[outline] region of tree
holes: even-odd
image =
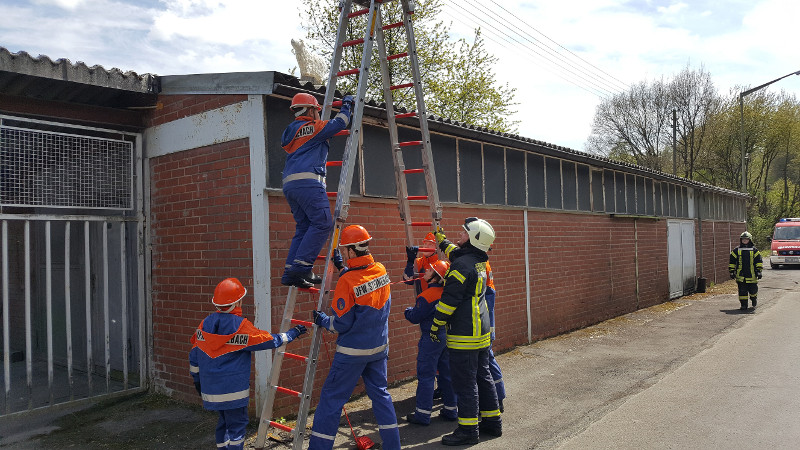
[[[503,132],[515,132],[518,122],[512,120],[515,89],[497,83],[492,67],[497,59],[486,52],[480,30],[476,30],[474,41],[470,43],[463,39],[454,42],[450,39],[448,26],[438,18],[444,0],[417,0],[413,19],[417,54],[427,113]],[[339,17],[338,0],[303,0],[304,10],[300,15],[311,50],[331,61],[335,49]],[[383,95],[377,45],[375,44],[368,74],[367,98],[382,99]],[[398,58],[387,62],[392,86],[409,83],[412,79],[408,58]],[[404,28],[400,27],[385,32],[386,55],[393,55],[408,51]],[[360,67],[362,56],[362,45],[346,47],[342,53],[340,70]],[[416,110],[416,101],[412,89],[399,89],[392,92],[394,107]],[[402,21],[402,11],[400,1],[381,7],[382,21],[384,25]],[[363,39],[366,28],[365,16],[350,19],[346,40]],[[337,88],[342,92],[356,92],[358,80],[354,77],[342,77],[337,82]]]
[[[694,179],[695,163],[704,148],[704,144],[708,130],[707,125],[707,118],[715,113],[719,106],[719,99],[709,73],[701,66],[698,71],[691,70],[687,65],[669,84],[669,94],[672,106],[677,113],[678,122],[677,127],[678,143],[677,150],[682,163],[684,178]]]

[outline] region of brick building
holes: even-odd
[[[165,76],[139,75],[0,51],[0,132],[0,169],[5,179],[25,176],[50,189],[31,189],[28,196],[20,195],[20,184],[0,183],[0,217],[3,221],[2,248],[17,268],[27,259],[36,283],[26,285],[21,270],[3,269],[3,279],[13,287],[3,301],[15,315],[26,301],[32,305],[31,324],[15,335],[29,339],[6,339],[4,355],[21,355],[7,392],[26,387],[26,373],[37,379],[37,361],[54,373],[44,404],[151,388],[189,402],[198,401],[187,370],[188,338],[209,308],[215,283],[228,276],[240,277],[248,289],[244,312],[261,328],[277,331],[287,290],[278,282],[295,225],[280,189],[284,153],[279,144],[281,131],[293,118],[287,107],[295,92],[315,92],[314,87],[277,72],[236,73]],[[727,255],[745,227],[745,195],[537,141],[432,117],[429,122],[445,230],[457,231],[465,216],[480,216],[494,225],[498,235],[490,256],[498,290],[496,352],[549,337],[693,292],[698,278],[718,283],[727,279]],[[373,234],[372,253],[385,264],[393,281],[400,280],[405,261],[405,236],[398,212],[385,112],[377,103],[365,107],[363,143],[356,164],[348,222],[362,224]],[[62,178],[41,176],[42,171],[14,172],[10,163],[34,155],[55,158],[53,147],[78,156],[52,165],[54,171],[82,173],[87,180],[97,176],[78,167],[108,157],[96,145],[109,142],[121,145],[123,158],[96,170],[104,172],[124,166],[119,176],[130,188],[130,202],[120,206],[111,201],[127,198],[118,193],[89,206],[78,202],[86,188],[67,189],[62,199],[57,194]],[[393,317],[390,322],[390,382],[414,376],[418,328],[405,321],[401,311],[414,302],[413,288],[393,284]],[[269,371],[269,352],[260,352],[255,359],[255,397],[261,399]],[[295,315],[309,315],[318,298],[300,293]],[[48,309],[75,318],[61,325],[34,318],[53,314]],[[286,385],[300,387],[305,367],[292,367]],[[345,139],[333,139],[330,160],[341,159]],[[324,348],[316,379],[320,386],[328,367]],[[410,195],[424,195],[424,180],[409,183]],[[328,191],[337,189],[338,169],[329,168]],[[402,119],[401,138],[415,128],[412,119]],[[4,330],[27,322],[4,316]],[[288,414],[294,402],[278,397],[278,407]],[[306,353],[309,340],[299,340],[292,351]],[[429,215],[426,205],[418,205],[415,217]],[[47,299],[37,303],[16,292]],[[410,164],[416,157],[411,150],[403,155]],[[49,251],[63,256],[55,266]],[[103,178],[91,189],[103,191]],[[47,334],[58,336],[51,342],[39,337]]]

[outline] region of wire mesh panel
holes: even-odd
[[[134,147],[131,141],[24,128],[0,124],[0,206],[16,206],[130,210],[134,208],[133,193],[134,180],[133,171]]]

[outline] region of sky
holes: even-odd
[[[726,94],[762,84],[800,70],[800,39],[796,31],[800,0],[631,0],[576,0],[567,2],[542,0],[445,0],[441,20],[450,25],[452,39],[471,39],[475,28],[480,26],[487,50],[498,59],[494,67],[497,82],[515,88],[517,132],[521,136],[584,151],[597,105],[607,96],[624,91],[631,84],[663,78],[668,80],[685,68],[707,70],[719,93]],[[39,55],[134,72],[170,75],[202,73],[276,71],[300,74],[289,40],[305,38],[300,16],[301,0],[0,0],[0,45],[13,53],[24,51],[35,57]],[[791,76],[770,86],[768,90],[800,95],[800,76]]]

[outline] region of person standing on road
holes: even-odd
[[[346,128],[349,124],[354,102],[353,97],[345,94],[340,111],[332,120],[321,120],[319,114],[321,107],[313,95],[306,93],[298,93],[292,98],[291,108],[297,118],[284,130],[281,140],[281,144],[287,155],[283,173],[283,192],[297,225],[291,242],[281,281],[283,285],[305,288],[321,283],[322,279],[311,271],[317,257],[333,227],[330,205],[325,186],[326,166],[329,148],[328,139]]]
[[[442,445],[466,445],[479,443],[479,432],[494,436],[502,436],[502,424],[496,390],[489,367],[489,348],[491,344],[490,319],[485,297],[487,281],[486,263],[488,259],[487,252],[495,238],[495,232],[487,221],[474,217],[466,219],[456,244],[449,242],[441,228],[435,234],[439,247],[451,261],[451,267],[446,276],[443,292],[435,313],[430,335],[432,342],[439,340],[438,329],[446,326],[450,365],[453,387],[458,399],[458,426],[452,434],[443,436]]]
[[[247,319],[242,317],[241,302],[247,291],[237,278],[228,278],[218,283],[211,301],[217,310],[202,321],[191,338],[192,348],[190,352],[190,370],[197,392],[201,395],[204,408],[218,411],[219,417],[215,435],[218,449],[242,449],[249,420],[248,412],[251,366],[251,352],[277,348],[290,342],[306,332],[304,325],[298,325],[283,333],[273,336],[268,332],[257,328]]]
[[[736,280],[738,285],[738,293],[740,304],[740,310],[748,310],[748,296],[752,304],[752,308],[755,309],[757,305],[758,280],[762,278],[763,263],[762,258],[758,250],[754,245],[752,241],[752,235],[746,231],[740,235],[740,245],[732,250],[729,259],[729,269],[730,277]]]
[[[438,336],[440,341],[433,341],[429,335],[437,305],[443,291],[442,283],[449,268],[449,262],[438,260],[429,265],[423,279],[428,287],[417,297],[415,306],[406,308],[404,312],[405,318],[413,324],[419,324],[421,333],[418,345],[416,405],[415,411],[407,416],[406,420],[411,423],[421,425],[430,425],[433,406],[434,385],[438,369],[438,382],[444,405],[439,416],[448,421],[455,421],[457,417],[456,398],[452,387],[448,357],[448,352],[445,344],[446,338],[445,330],[440,327]]]
[[[390,281],[385,268],[381,263],[375,261],[369,251],[369,242],[372,238],[364,227],[357,225],[350,225],[341,232],[340,246],[344,248],[343,257],[346,261],[347,270],[341,272],[332,299],[333,314],[329,316],[321,311],[313,311],[313,320],[316,325],[338,334],[336,350],[329,372],[321,391],[320,400],[315,412],[308,450],[329,449],[333,447],[343,407],[350,397],[359,379],[363,379],[366,392],[371,401],[382,441],[382,448],[386,450],[400,450],[399,430],[392,399],[387,388],[388,333],[388,320],[391,306]]]

